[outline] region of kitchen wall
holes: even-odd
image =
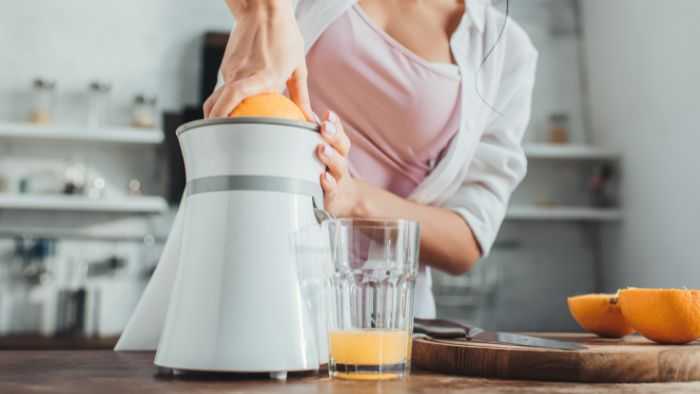
[[[620,227],[608,229],[604,235],[604,288],[612,290],[625,286],[677,287],[700,287],[700,267],[698,257],[697,227],[700,222],[700,180],[697,148],[700,144],[700,128],[697,117],[700,112],[700,52],[697,45],[700,29],[697,18],[700,13],[700,2],[693,0],[677,0],[661,3],[650,0],[582,0],[587,62],[589,71],[592,123],[596,141],[622,151],[624,156],[625,176],[623,181],[625,218]]]
[[[112,122],[125,124],[128,114],[128,107],[135,93],[157,94],[161,108],[177,109],[183,105],[196,103],[199,95],[199,58],[202,33],[207,30],[228,30],[233,20],[222,1],[164,0],[139,1],[135,0],[105,1],[76,0],[65,2],[41,0],[25,0],[0,2],[0,46],[4,53],[0,76],[0,120],[23,120],[27,110],[27,96],[33,77],[42,76],[56,80],[58,84],[60,120],[70,123],[82,121],[81,108],[84,104],[82,93],[86,91],[89,81],[95,78],[113,83],[112,103],[114,107]]]

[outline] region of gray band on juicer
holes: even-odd
[[[190,196],[203,193],[230,191],[270,191],[304,195],[312,197],[319,203],[323,204],[323,193],[319,184],[313,182],[291,178],[283,177],[255,175],[222,175],[193,179],[187,183],[187,195]]]

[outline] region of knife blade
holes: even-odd
[[[502,332],[490,331],[453,321],[438,319],[422,319],[416,318],[414,321],[414,333],[424,334],[434,339],[462,339],[466,341],[470,341],[530,347],[547,348],[565,350],[582,350],[587,347],[574,342],[562,341],[506,332]]]

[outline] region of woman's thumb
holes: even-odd
[[[313,122],[314,118],[310,102],[310,98],[308,89],[307,74],[307,69],[305,64],[295,69],[287,83],[287,87],[291,98],[302,110],[307,120]]]

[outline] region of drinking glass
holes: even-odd
[[[364,380],[383,380],[400,378],[410,373],[414,286],[418,263],[419,245],[419,226],[416,222],[405,220],[340,219],[323,222],[328,231],[330,254],[333,264],[333,270],[329,280],[330,294],[326,300],[332,304],[328,311],[329,373],[332,378]]]
[[[417,223],[405,220],[375,220],[341,219],[325,221],[322,225],[307,226],[293,235],[300,291],[308,318],[310,344],[317,348],[319,364],[328,364],[329,374],[334,378],[364,380],[383,380],[400,378],[408,374],[410,369],[413,310],[413,291],[418,262],[419,246],[419,227]]]

